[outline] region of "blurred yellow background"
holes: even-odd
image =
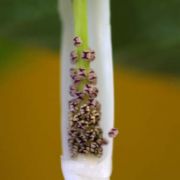
[[[59,84],[60,79],[59,76],[59,54],[48,49],[27,47],[23,49],[15,56],[11,57],[19,60],[15,67],[9,66],[7,70],[1,72],[0,81],[0,180],[58,180],[63,179],[60,168],[59,157],[61,153],[60,121]],[[124,68],[115,69],[116,121],[116,125],[119,129],[120,133],[118,137],[115,141],[114,148],[113,171],[112,180],[180,180],[180,175],[179,171],[180,167],[180,115],[179,111],[180,99],[180,82],[177,78],[137,72]]]

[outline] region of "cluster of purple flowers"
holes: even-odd
[[[99,157],[102,155],[103,150],[102,146],[108,143],[103,137],[103,132],[99,124],[101,117],[101,105],[96,99],[98,95],[98,90],[96,86],[97,82],[97,78],[96,74],[93,69],[87,68],[82,68],[77,66],[70,69],[70,75],[73,83],[70,87],[70,95],[74,98],[69,101],[69,138],[68,140],[71,152],[73,157],[75,157],[79,154],[92,154]],[[80,37],[76,37],[72,40],[74,41],[74,45],[77,49],[72,51],[70,55],[72,64],[76,65],[78,61],[92,62],[95,58],[95,51],[88,49],[89,50],[78,51],[78,49],[82,44],[83,43]]]
[[[87,62],[91,62],[95,60],[96,56],[95,53],[96,52],[90,49],[86,49],[88,50],[85,50],[80,53],[79,53],[75,50],[72,51],[70,55],[71,57],[71,61],[73,64],[77,63],[77,62],[80,58]],[[74,46],[78,48],[79,47],[81,46],[82,42],[80,38],[78,37],[76,37],[72,40],[74,40]]]

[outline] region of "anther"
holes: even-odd
[[[72,51],[70,55],[71,59],[71,61],[74,65],[76,63],[78,59],[78,55],[76,51]]]
[[[90,70],[90,71],[87,76],[88,76],[89,83],[95,85],[97,84],[97,77],[94,71],[95,70]]]
[[[81,81],[86,79],[86,70],[81,68],[77,69],[73,68],[70,69],[70,74],[73,81],[75,81],[73,82],[77,84],[78,83]]]
[[[89,61],[93,61],[95,58],[95,51],[89,50],[85,50],[87,51],[83,51],[82,56],[83,59]]]
[[[113,128],[109,131],[109,134],[108,132],[109,137],[114,138],[118,135],[119,131],[117,130],[119,129]]]
[[[98,89],[94,86],[87,84],[84,89],[84,92],[92,99],[96,98],[98,93]]]
[[[73,43],[74,41],[74,46],[76,46],[76,47],[81,45],[82,43],[82,41],[80,37],[76,36],[75,38],[74,36]]]

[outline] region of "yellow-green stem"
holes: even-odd
[[[87,4],[87,0],[75,0],[71,1],[73,2],[74,22],[74,30],[75,36],[76,36],[80,37],[82,41],[82,45],[77,48],[78,56],[79,54],[80,58],[83,51],[88,49],[88,21]],[[83,68],[88,70],[90,67],[90,63],[86,61],[84,61],[81,57],[76,64],[77,68]]]

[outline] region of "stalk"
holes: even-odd
[[[101,179],[106,180],[110,178],[112,167],[112,152],[113,138],[112,140],[113,133],[112,129],[114,125],[114,94],[112,56],[111,37],[111,33],[109,19],[110,11],[109,4],[109,0],[60,0],[60,11],[63,27],[61,54],[61,100],[62,106],[61,110],[62,114],[62,141],[63,155],[61,159],[62,170],[65,180],[99,180]],[[69,69],[73,67],[69,59],[69,54],[74,47],[72,43],[74,36],[81,36],[81,38],[84,43],[82,46],[77,48],[77,52],[80,53],[85,49],[91,47],[96,51],[96,59],[93,63],[85,62],[80,58],[75,65],[76,68],[84,68],[88,72],[89,68],[93,68],[97,75],[98,81],[97,86],[99,90],[98,99],[101,105],[101,110],[102,114],[99,126],[103,129],[103,138],[109,143],[103,147],[103,154],[99,157],[92,155],[78,155],[77,157],[73,158],[69,148],[68,142],[69,138],[68,132],[69,126],[69,120],[68,116],[69,110],[68,103],[71,99],[69,92],[69,86],[73,83],[69,75]],[[81,81],[80,89],[84,85]]]
[[[78,54],[80,54],[83,50],[88,48],[88,21],[87,6],[88,8],[87,0],[72,0],[73,11],[74,27],[74,33],[76,37],[81,37],[83,43],[82,44],[78,49]],[[84,62],[81,58],[78,63],[77,61],[77,67],[82,68],[88,68],[90,67],[90,63],[88,62]]]

